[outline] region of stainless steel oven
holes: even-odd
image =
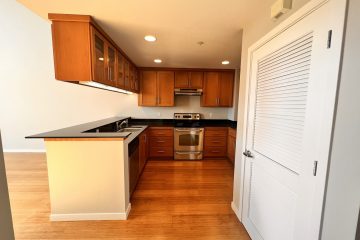
[[[203,158],[203,146],[204,132],[204,128],[198,127],[192,127],[195,126],[199,126],[199,114],[192,114],[186,113],[188,114],[175,114],[175,118],[177,121],[175,125],[177,126],[174,130],[174,159],[186,159],[190,160],[201,159]],[[185,122],[181,122],[181,119],[186,119]]]

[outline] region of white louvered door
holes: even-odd
[[[335,102],[338,69],[341,49],[342,22],[341,15],[328,14],[335,9],[334,0],[330,0],[295,24],[252,52],[251,61],[246,144],[246,148],[251,154],[244,158],[245,164],[242,220],[252,239],[276,240],[309,239],[317,239],[320,226],[322,203],[330,142],[333,113]],[[329,30],[333,30],[332,35],[333,43],[329,49],[327,43]],[[312,173],[315,162],[319,165],[316,176]]]

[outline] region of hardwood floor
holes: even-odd
[[[70,222],[49,222],[49,215],[50,208],[45,154],[5,154],[7,173],[16,239],[220,239],[250,239],[243,226],[238,220],[231,209],[230,204],[232,197],[232,181],[233,170],[228,161],[217,160],[193,162],[173,161],[148,161],[132,199],[132,208],[129,219],[125,221],[92,221]]]

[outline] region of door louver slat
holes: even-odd
[[[254,150],[293,171],[298,172],[301,158],[302,138],[305,119],[308,85],[313,37],[311,33],[304,36],[263,58],[258,63],[255,116],[254,133],[253,144]]]

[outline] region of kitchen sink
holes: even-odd
[[[118,132],[136,132],[140,130],[142,128],[140,127],[126,127],[128,128],[124,128],[117,131]]]
[[[91,133],[95,132],[100,133],[123,132],[136,132],[142,129],[143,127],[144,126],[135,125],[131,125],[126,127],[119,130],[118,129],[118,124],[114,123],[113,123],[102,126],[85,131],[83,132],[87,133]]]

